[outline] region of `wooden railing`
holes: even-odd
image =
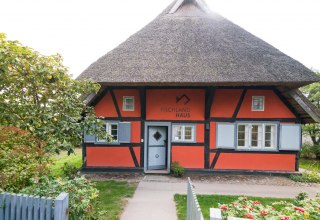
[[[62,220],[68,220],[68,193],[62,193],[54,200],[50,198],[36,196],[17,194],[13,194],[4,192],[0,194],[0,220]]]

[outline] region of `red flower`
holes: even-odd
[[[254,219],[254,216],[251,214],[249,213],[244,216],[249,219]]]
[[[268,215],[268,211],[266,210],[261,210],[260,213],[261,216],[265,216]]]
[[[294,207],[294,210],[304,213],[305,212],[304,208],[298,207]]]
[[[241,206],[244,208],[247,208],[247,206],[245,205]]]
[[[228,210],[228,206],[226,205],[221,205],[220,208],[223,212],[224,211]]]
[[[282,216],[281,215],[280,220],[290,220],[290,217],[288,216]]]
[[[251,207],[249,207],[249,211],[253,211],[253,208]]]
[[[258,205],[262,203],[259,201],[253,201],[252,203],[256,205]]]

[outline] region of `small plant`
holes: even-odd
[[[289,178],[294,181],[296,182],[313,183],[320,183],[320,177],[318,173],[314,171],[309,171],[311,172],[303,172],[302,175],[290,175]]]
[[[68,163],[64,163],[64,164],[63,168],[62,166],[63,176],[69,179],[72,179],[78,176],[79,168],[74,165],[75,164]]]
[[[172,163],[171,168],[171,173],[172,173],[174,177],[183,177],[185,172],[185,169],[178,163],[180,162],[176,162],[176,161]]]

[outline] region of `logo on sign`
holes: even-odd
[[[173,112],[177,118],[190,118],[190,108],[188,107],[178,107],[175,106],[171,107],[163,107],[161,108],[161,112]],[[176,103],[179,104],[187,105],[190,101],[190,98],[185,94],[180,95],[182,96],[176,96]]]
[[[186,105],[190,100],[190,99],[187,95],[183,94],[184,95],[179,96],[181,97],[177,96],[176,99],[176,103],[179,103],[180,101],[184,101],[184,105]]]

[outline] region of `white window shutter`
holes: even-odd
[[[130,143],[131,141],[131,123],[129,122],[119,122],[118,135],[119,144],[120,143]]]
[[[301,125],[299,124],[281,124],[280,127],[280,144],[279,149],[282,150],[295,150],[299,151],[301,148]]]
[[[235,147],[235,123],[217,123],[216,130],[216,147],[219,148],[234,149]]]

